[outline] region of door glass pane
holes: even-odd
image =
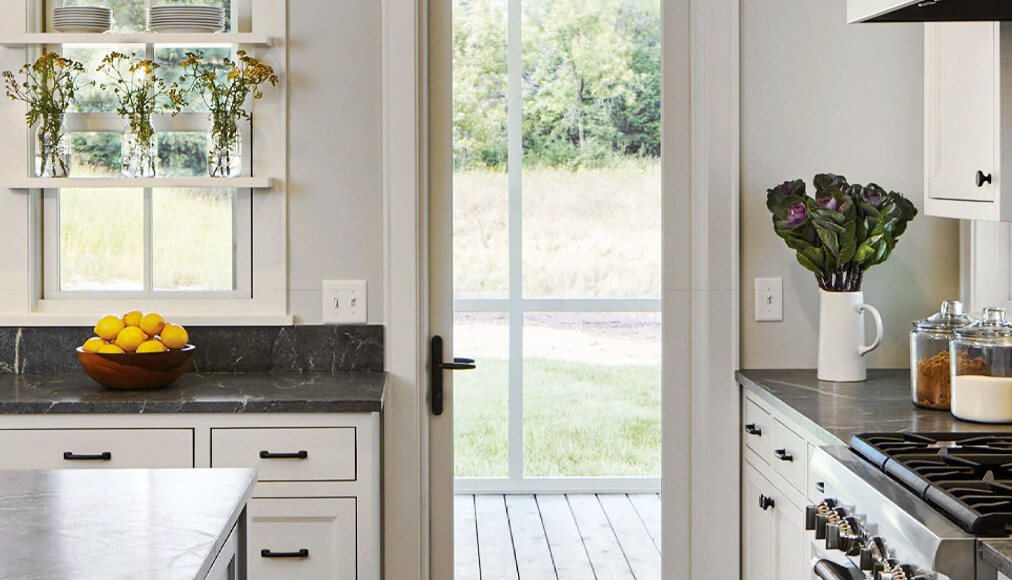
[[[659,10],[655,0],[526,0],[522,2],[523,94],[523,294],[528,297],[658,297],[660,286],[660,66]]]
[[[477,359],[477,369],[453,373],[453,403],[455,476],[460,477],[508,477],[508,389],[509,315],[504,313],[456,313],[454,317],[454,352]]]
[[[507,119],[507,57],[506,4],[504,0],[456,0],[454,7],[454,108],[453,115],[454,179],[454,289],[455,297],[504,297],[508,295],[508,258]]]
[[[234,189],[153,189],[152,194],[152,281],[154,290],[199,291],[231,291],[234,287],[234,249],[235,245],[234,210],[236,193]]]
[[[65,189],[59,191],[59,213],[60,243],[59,254],[60,288],[64,291],[135,291],[143,289],[144,262],[144,198],[142,189]]]
[[[525,313],[524,318],[524,405],[523,414],[525,477],[618,476],[660,476],[661,413],[660,313]]]

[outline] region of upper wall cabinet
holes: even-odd
[[[929,23],[925,25],[925,210],[928,215],[953,218],[1012,222],[1012,183],[1003,189],[1002,176],[1012,174],[1012,63],[1002,68],[1002,61],[1012,58],[1012,23],[983,22]]]

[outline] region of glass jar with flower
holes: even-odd
[[[252,117],[244,107],[248,98],[259,99],[264,95],[259,86],[265,82],[276,85],[278,77],[270,66],[258,61],[241,50],[237,50],[235,59],[226,58],[216,62],[210,60],[200,51],[186,53],[186,59],[178,64],[186,70],[180,81],[189,84],[186,91],[198,91],[210,112],[211,128],[208,134],[208,172],[211,177],[232,177],[242,174],[241,136],[238,124],[240,118],[252,122]]]
[[[103,58],[97,69],[107,77],[108,81],[100,85],[101,90],[113,92],[118,102],[117,113],[127,120],[122,143],[122,174],[127,177],[154,177],[156,172],[155,165],[157,157],[157,140],[152,123],[152,116],[157,113],[170,112],[174,115],[179,113],[184,102],[176,84],[168,85],[155,73],[160,65],[148,59],[138,60],[118,52],[112,52]]]
[[[64,126],[65,114],[78,88],[83,86],[79,78],[85,69],[81,63],[61,57],[58,53],[49,52],[42,55],[32,64],[26,64],[15,73],[6,70],[2,73],[8,98],[26,103],[28,107],[26,118],[28,125],[36,131],[37,146],[36,155],[36,174],[40,177],[66,177],[69,173],[69,155],[66,145],[66,134]]]

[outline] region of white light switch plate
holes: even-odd
[[[755,320],[758,322],[783,321],[783,295],[782,278],[755,278]]]
[[[367,284],[366,280],[344,281],[338,281],[328,280],[323,282],[322,296],[323,304],[323,324],[342,324],[367,323]]]

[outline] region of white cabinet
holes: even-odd
[[[788,417],[782,416],[753,395],[746,393],[743,398],[741,511],[742,515],[742,580],[806,580],[811,577],[807,544],[804,529],[804,507],[810,503],[809,497],[818,486],[811,479],[808,468],[811,443],[804,438]]]
[[[101,414],[79,415],[3,415],[0,419],[0,469],[249,467],[258,469],[258,481],[247,509],[246,568],[252,580],[295,578],[310,580],[380,580],[381,541],[380,524],[380,413],[252,413],[248,414]],[[237,566],[222,559],[207,578],[232,579]]]
[[[297,578],[301,580],[351,580],[357,578],[355,540],[356,500],[347,498],[301,498],[297,499],[253,499],[248,508],[249,534],[249,580],[272,580],[282,578]]]
[[[984,22],[926,23],[925,35],[925,213],[933,216],[996,221],[1012,221],[1012,185],[1003,192],[1002,179],[1012,169],[1012,69],[1000,65],[1012,55],[1012,23]]]

